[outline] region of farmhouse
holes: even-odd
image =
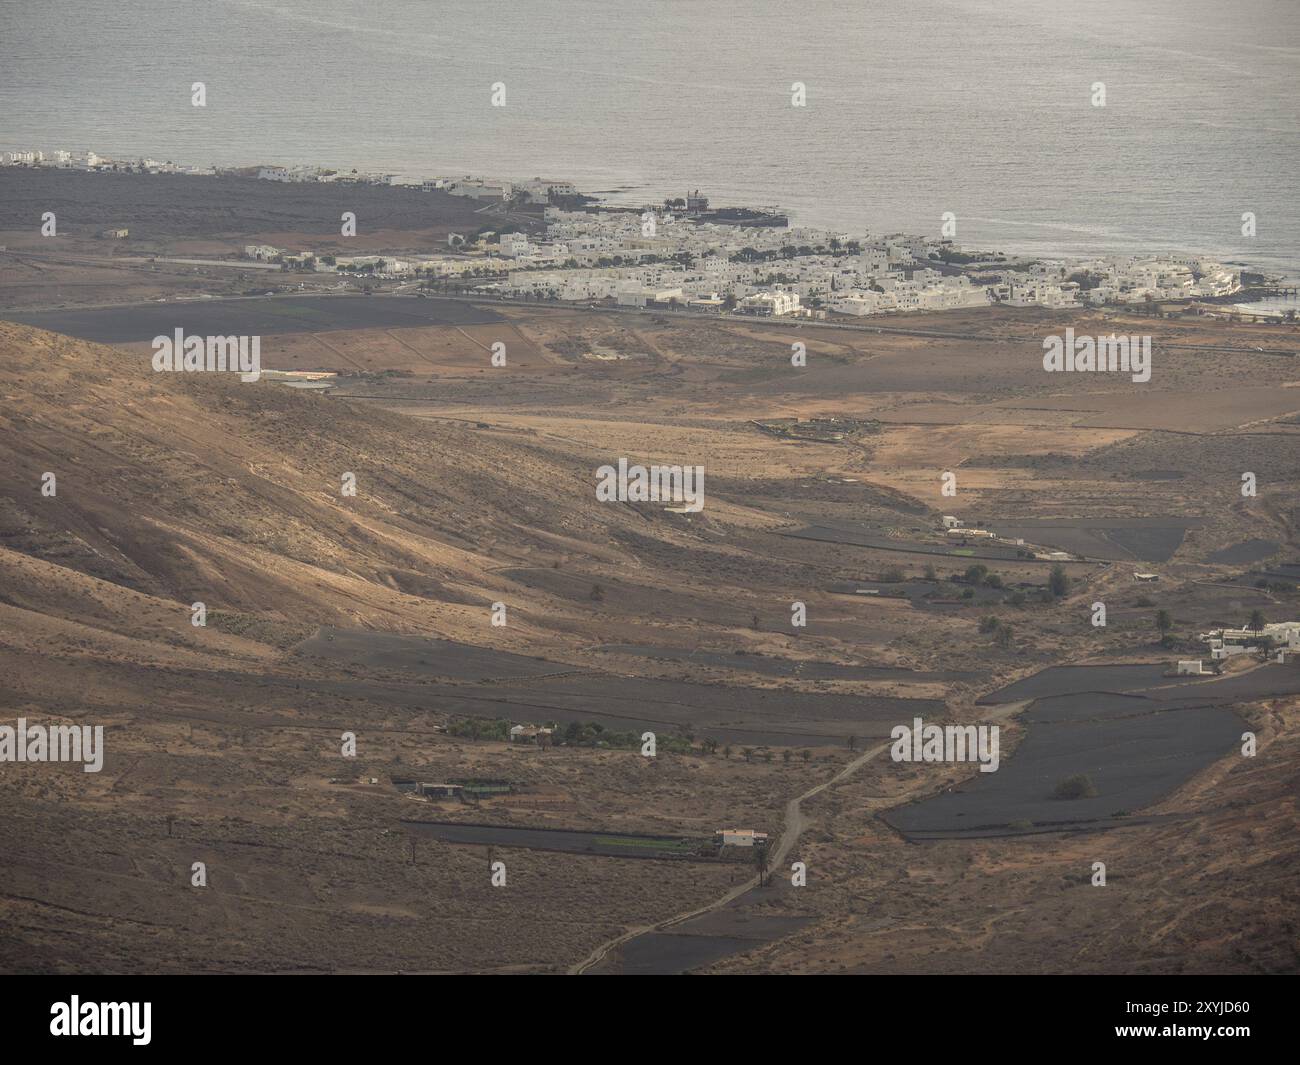
[[[1263,625],[1259,630],[1223,628],[1200,634],[1199,639],[1209,645],[1212,659],[1220,660],[1257,650],[1277,652],[1277,661],[1283,661],[1286,651],[1300,651],[1300,621],[1289,621]]]
[[[721,829],[714,832],[714,844],[721,845],[742,846],[749,847],[766,845],[768,841],[768,834],[750,829],[736,829]]]
[[[462,789],[459,785],[448,783],[421,783],[416,786],[418,793],[429,799],[450,798],[462,798]]]
[[[540,746],[545,746],[550,744],[554,729],[527,724],[518,724],[511,727],[509,734],[510,742],[534,743]]]

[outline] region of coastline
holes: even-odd
[[[958,247],[978,249],[1013,258],[1052,261],[1081,262],[1099,258],[1205,257],[1264,274],[1270,283],[1291,288],[1300,280],[1300,259],[1267,254],[1246,258],[1234,249],[1116,235],[1111,240],[1101,236],[1079,240],[1054,238],[1039,240],[1009,239],[996,231],[1003,226],[1069,231],[1080,228],[1066,223],[1009,222],[1005,220],[970,218],[962,220]],[[713,210],[745,212],[757,218],[777,212],[791,228],[821,229],[828,233],[860,231],[911,236],[925,236],[924,228],[902,222],[871,226],[854,225],[834,217],[832,207],[778,201],[777,205],[737,201],[724,193],[724,200]],[[599,180],[581,178],[578,183],[590,192],[579,189],[580,210],[628,213],[660,208],[665,197],[674,193],[670,187],[656,182],[626,182],[606,176]],[[396,188],[419,188],[431,178],[404,167],[382,173],[372,168],[308,162],[291,165],[345,175],[339,182],[372,185]],[[253,176],[268,163],[198,166],[194,164],[150,161],[155,167],[131,173],[173,173],[188,176]],[[136,167],[135,156],[116,160],[116,166],[93,168],[44,164],[31,165],[29,169],[123,172],[121,166]],[[769,225],[780,223],[719,219],[722,223]],[[458,171],[449,168],[437,181],[454,181]],[[933,231],[939,231],[940,219],[936,216]],[[524,179],[512,178],[503,180],[517,184]],[[19,164],[0,163],[0,169]],[[579,167],[577,173],[586,174],[588,169]],[[6,149],[1,156],[18,149]]]

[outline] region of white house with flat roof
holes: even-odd
[[[776,317],[797,313],[800,308],[800,298],[798,293],[778,286],[776,289],[760,291],[740,300],[738,307],[744,313]]]
[[[768,841],[768,834],[750,829],[731,828],[716,830],[715,835],[715,842],[724,845],[752,847],[766,845]]]

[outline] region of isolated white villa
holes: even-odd
[[[1275,650],[1284,653],[1288,651],[1300,651],[1300,620],[1265,624],[1258,632],[1252,629],[1220,629],[1201,634],[1199,638],[1210,646],[1212,659],[1221,660],[1238,654],[1247,653],[1259,647]]]

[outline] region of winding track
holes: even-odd
[[[783,865],[808,823],[802,812],[801,804],[854,775],[863,765],[890,747],[891,743],[887,741],[867,750],[840,769],[834,776],[791,799],[786,806],[783,828],[775,850],[768,862],[771,869]],[[582,975],[605,959],[611,952],[625,943],[642,935],[657,932],[722,908],[759,885],[757,874],[706,905],[650,925],[636,927],[605,943],[568,970],[569,975]],[[1025,708],[1032,700],[998,705],[982,716],[981,721],[1002,720],[1015,715]]]

